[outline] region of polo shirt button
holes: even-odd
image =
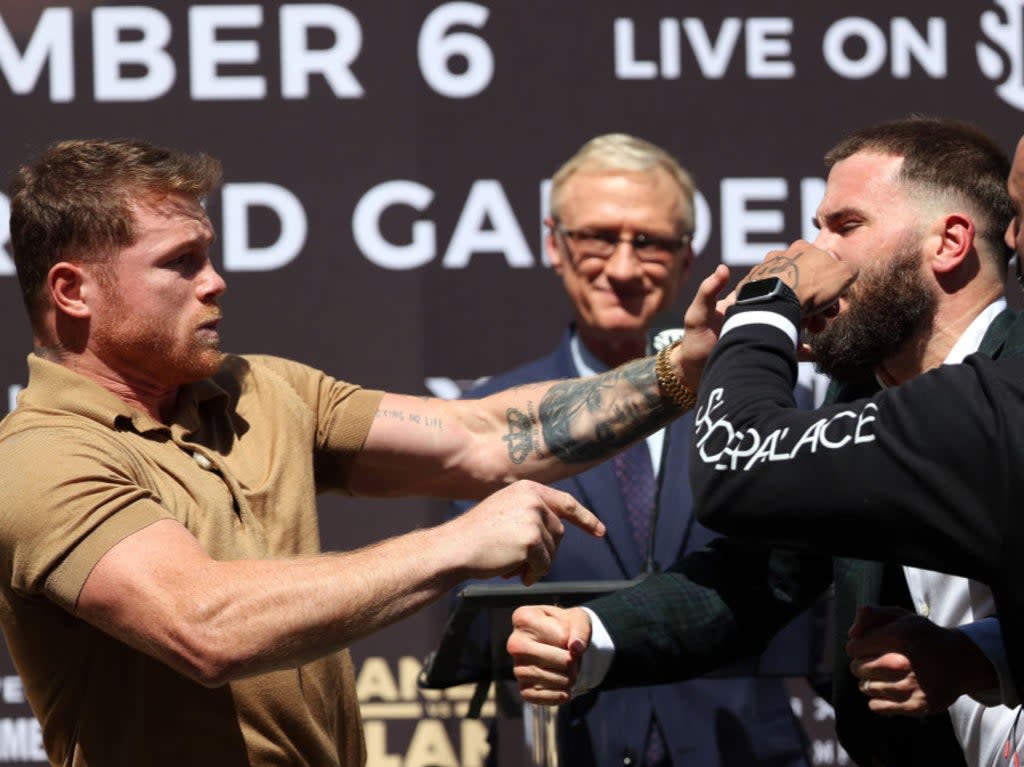
[[[197,451],[193,451],[192,456],[196,463],[202,468],[206,470],[211,470],[213,466],[212,462],[203,454]]]

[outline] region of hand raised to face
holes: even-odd
[[[797,240],[784,251],[772,251],[739,283],[738,288],[749,282],[777,277],[792,289],[800,301],[802,314],[806,318],[832,310],[839,298],[857,278],[858,270],[854,264],[840,260],[830,253],[802,240]]]

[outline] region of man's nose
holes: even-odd
[[[640,278],[643,273],[643,264],[636,251],[633,242],[623,237],[616,245],[615,249],[609,257],[605,266],[605,271],[608,276],[614,279],[625,281]]]
[[[820,229],[812,244],[819,249],[829,251],[833,251],[834,246],[839,239],[837,235],[825,229]]]
[[[199,277],[197,291],[201,300],[205,301],[219,296],[226,291],[226,283],[224,279],[214,267],[212,263],[208,261]]]

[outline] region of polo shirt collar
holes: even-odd
[[[133,407],[94,381],[59,364],[33,353],[28,355],[29,385],[21,394],[21,401],[27,406],[46,409],[54,409],[79,415],[113,429],[123,429],[126,422],[131,424],[131,428],[141,434],[148,432],[170,432],[170,426]],[[211,379],[207,378],[181,388],[175,408],[173,424],[190,424],[198,422],[197,412],[201,403],[220,398],[220,408],[226,407],[228,393]]]

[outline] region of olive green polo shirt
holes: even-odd
[[[349,472],[368,432],[381,395],[331,378],[301,364],[270,357],[228,357],[215,377],[183,388],[170,425],[161,424],[90,380],[52,362],[29,355],[29,382],[15,410],[0,423],[0,622],[29,701],[41,723],[46,751],[55,764],[91,765],[357,765],[366,760],[351,662],[344,650],[296,668],[263,674],[210,690],[187,679],[160,662],[121,643],[73,616],[78,595],[93,566],[117,542],[155,521],[171,517],[184,524],[213,558],[221,560],[304,556],[319,553],[315,494],[324,490],[347,492]]]

